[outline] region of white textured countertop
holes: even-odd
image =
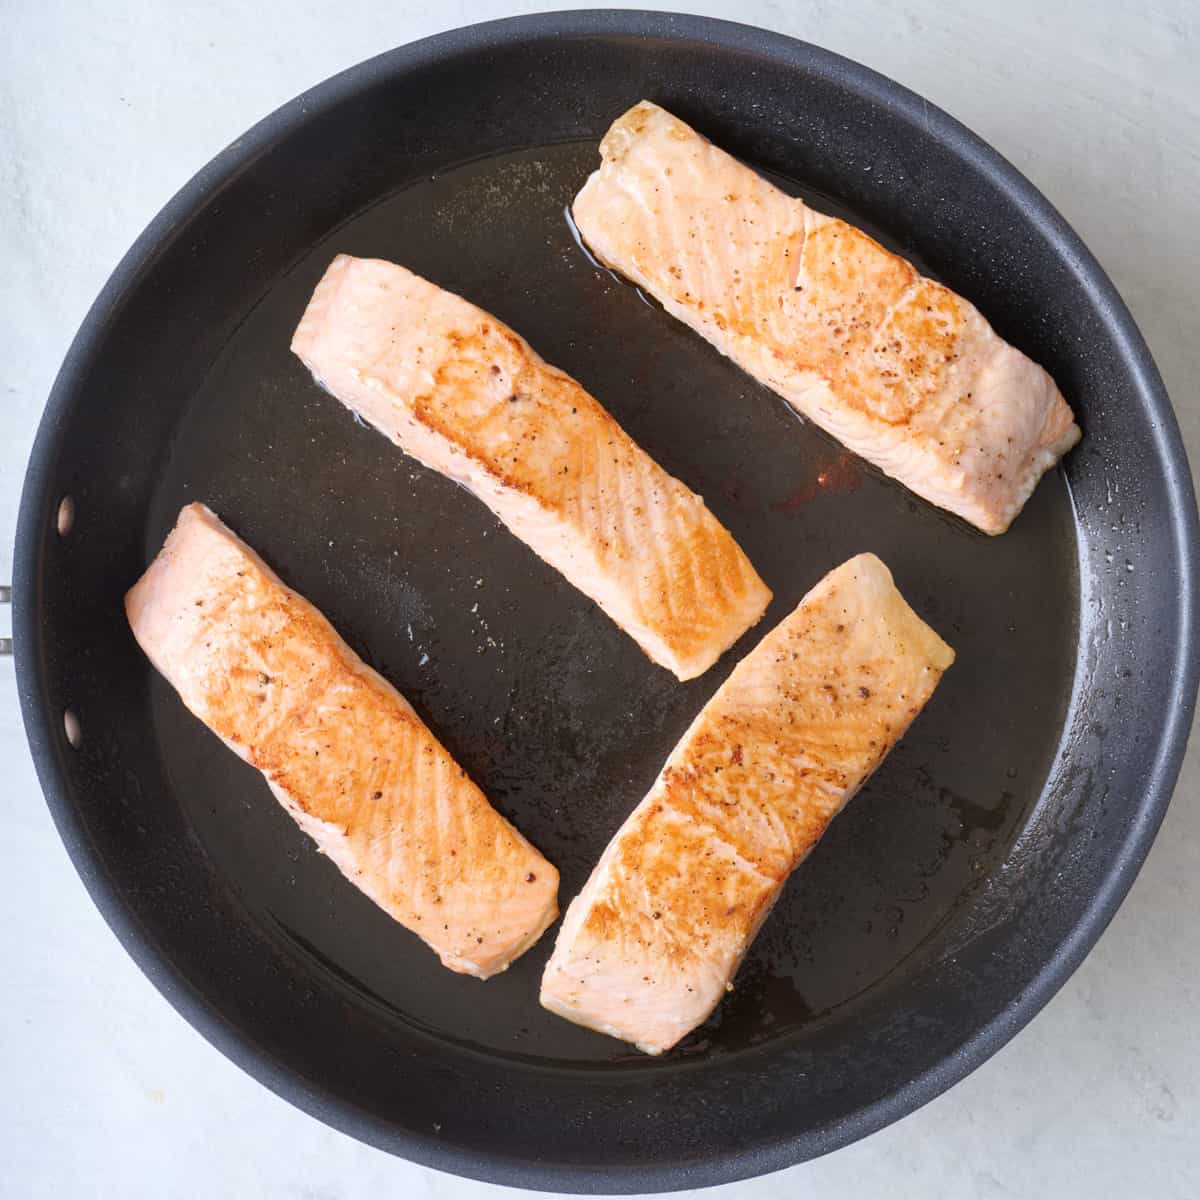
[[[309,85],[376,52],[442,29],[539,7],[494,1],[388,4],[376,0],[74,4],[53,0],[0,0],[0,572],[7,580],[19,490],[36,423],[59,363],[90,302],[135,235],[198,167],[260,117]],[[505,1192],[412,1166],[354,1142],[292,1109],[234,1067],[185,1023],[139,973],[91,905],[55,833],[34,777],[18,714],[11,664],[0,659],[0,742],[7,835],[0,842],[0,1065],[0,1194],[17,1198],[283,1197],[307,1200],[498,1198]],[[1171,392],[1194,463],[1200,461],[1200,337],[1195,278],[1200,258],[1200,10],[1193,0],[1047,5],[1038,0],[934,2],[710,0],[692,10],[771,27],[847,54],[914,88],[976,129],[1048,193],[1110,272],[1145,333]],[[725,1197],[1000,1198],[1191,1200],[1200,1195],[1200,842],[1200,756],[1193,750],[1159,840],[1129,898],[1089,960],[1026,1032],[963,1083],[907,1120],[826,1159],[709,1195]]]

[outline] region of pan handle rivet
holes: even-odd
[[[66,709],[63,715],[63,724],[66,737],[72,748],[78,749],[82,740],[82,729],[78,718],[72,710]]]
[[[58,534],[63,537],[67,536],[73,528],[75,517],[75,505],[72,495],[64,495],[57,509],[56,524]]]

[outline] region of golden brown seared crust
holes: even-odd
[[[701,673],[763,613],[771,595],[735,541],[693,492],[650,460],[601,405],[570,377],[544,362],[521,337],[479,308],[394,264],[339,256],[327,271],[297,331],[292,347],[337,396],[426,464],[465,483],[520,537],[621,624],[652,658],[685,679]]]
[[[587,444],[580,445],[576,430],[589,436],[615,464],[625,469],[640,465],[641,452],[608,412],[573,379],[542,361],[520,337],[493,320],[481,319],[475,328],[449,331],[445,335],[450,354],[433,369],[432,390],[417,395],[410,401],[413,415],[502,485],[533,497],[542,507],[568,518],[575,516],[581,482],[591,464]]]
[[[486,976],[504,967],[544,929],[556,912],[557,871],[496,812],[399,694],[355,655],[314,607],[284,585],[202,505],[184,508],[175,531],[127,601],[131,626],[147,652],[194,713],[265,775],[285,806],[355,884],[398,920],[419,934],[452,968]]]
[[[1042,474],[1081,436],[1070,409],[1046,372],[999,338],[974,307],[851,225],[815,211],[771,185],[656,105],[642,102],[616,121],[601,143],[602,164],[575,199],[575,222],[594,253],[659,298],[666,308],[839,439],[924,497],[995,534],[1007,528]]]
[[[742,661],[682,738],[650,793],[614,838],[589,882],[569,910],[543,982],[543,999],[554,1011],[657,1052],[670,1046],[710,1013],[790,873],[812,849],[830,822],[903,734],[953,659],[953,652],[904,602],[881,561],[863,554],[834,570]]]

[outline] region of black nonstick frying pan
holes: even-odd
[[[51,395],[28,469],[16,547],[14,635],[24,720],[49,806],[80,873],[116,934],[169,1000],[220,1049],[277,1092],[338,1129],[424,1164],[508,1184],[606,1193],[702,1185],[771,1170],[839,1147],[913,1110],[981,1063],[1048,1001],[1105,927],[1148,850],[1176,777],[1196,692],[1196,505],[1174,418],[1147,349],[1109,281],[1064,221],[1014,169],[949,117],[897,85],[830,53],[766,32],[688,16],[598,12],[536,16],[460,30],[382,55],[297,98],[242,137],[183,189],[132,248],[86,318]],[[403,692],[496,804],[560,866],[567,901],[699,707],[746,650],[829,568],[861,549],[881,554],[914,607],[957,648],[959,660],[916,725],[794,878],[717,1014],[675,1051],[656,1060],[542,1012],[535,997],[550,938],[487,984],[451,974],[317,855],[258,778],[188,714],[135,648],[120,601],[189,499],[204,499]],[[636,292],[595,266],[574,243],[563,210],[597,160],[596,141],[613,118],[638,98],[652,97],[815,206],[848,216],[976,303],[1001,334],[1049,368],[1079,415],[1085,438],[1003,538],[987,539],[862,465]],[[767,620],[702,679],[680,686],[461,490],[416,465],[315,387],[287,346],[310,289],[337,250],[395,259],[494,312],[595,393],[651,455],[705,496],[776,592]]]

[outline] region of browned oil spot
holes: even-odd
[[[848,454],[842,454],[832,463],[820,470],[815,478],[802,484],[788,496],[772,504],[773,511],[794,512],[821,496],[848,493],[857,490],[862,481],[862,475],[856,458]]]

